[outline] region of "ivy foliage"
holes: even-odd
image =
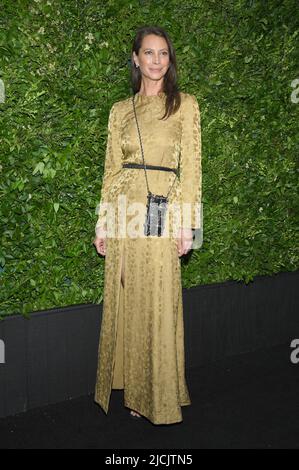
[[[108,113],[113,103],[131,94],[129,76],[131,46],[137,27],[148,24],[160,25],[168,31],[176,48],[180,90],[197,95],[201,110],[203,186],[203,245],[182,259],[183,287],[232,280],[251,282],[256,275],[298,270],[298,112],[299,108],[298,61],[298,5],[296,1],[214,0],[164,1],[88,0],[2,0],[0,22],[0,219],[1,228],[0,267],[0,317],[17,313],[28,317],[30,312],[76,304],[99,303],[103,298],[104,259],[98,256],[93,245],[96,210],[100,197],[107,133]]]

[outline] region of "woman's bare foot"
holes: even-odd
[[[131,410],[130,413],[132,416],[140,417],[141,419],[141,415],[133,410]]]

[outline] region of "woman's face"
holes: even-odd
[[[161,80],[167,72],[170,63],[169,56],[169,51],[168,46],[166,40],[162,37],[153,34],[149,34],[143,38],[141,46],[139,50],[138,56],[133,52],[134,61],[136,65],[139,65],[141,74],[153,80]]]

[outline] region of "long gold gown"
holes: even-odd
[[[184,332],[181,273],[181,259],[178,255],[175,235],[180,225],[187,227],[182,220],[171,216],[169,210],[169,237],[163,237],[120,234],[108,237],[106,242],[105,275],[102,319],[98,355],[98,367],[94,399],[107,414],[112,389],[124,389],[124,406],[139,412],[154,424],[169,424],[182,421],[181,407],[192,404],[185,378]],[[176,168],[180,159],[180,171],[169,196],[169,204],[193,203],[189,228],[201,228],[197,208],[201,201],[201,138],[199,105],[195,96],[181,91],[181,105],[178,111],[165,120],[157,120],[164,115],[166,94],[162,93],[154,96],[135,94],[135,104],[146,164],[165,166]],[[104,173],[96,230],[107,228],[111,221],[106,211],[102,209],[104,203],[111,202],[116,205],[119,195],[125,196],[127,209],[131,203],[141,203],[146,212],[147,190],[144,169],[122,168],[124,162],[142,163],[140,144],[131,97],[114,103],[110,111]],[[154,194],[165,195],[176,176],[173,172],[146,169],[149,187]],[[136,216],[136,212],[127,210],[124,219],[127,225]],[[125,275],[124,287],[121,282],[122,267]],[[120,213],[121,209],[115,208],[116,220]],[[146,214],[141,211],[143,222]]]

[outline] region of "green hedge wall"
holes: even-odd
[[[161,25],[169,32],[177,51],[180,89],[197,96],[201,107],[203,164],[203,245],[182,260],[183,287],[229,280],[252,281],[255,275],[298,270],[298,189],[297,176],[299,87],[298,82],[298,1],[195,0],[191,1],[57,0],[2,0],[0,22],[0,97],[5,85],[5,100],[0,105],[1,182],[0,317],[17,313],[28,317],[30,312],[75,304],[98,303],[102,301],[104,269],[104,259],[97,254],[93,245],[96,207],[100,200],[109,110],[113,102],[130,96],[129,65],[131,46],[137,27],[147,24]]]

